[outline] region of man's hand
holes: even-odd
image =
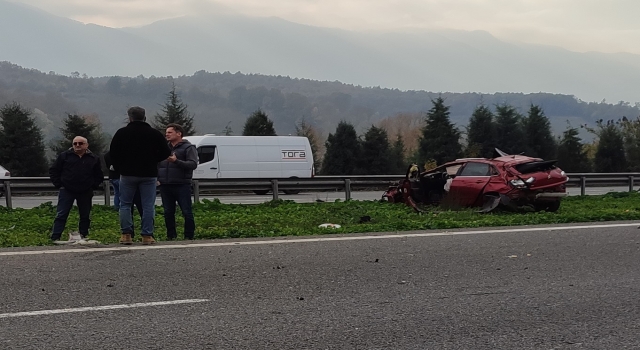
[[[174,152],[173,154],[172,152],[171,157],[170,155],[167,159],[168,161],[173,163],[174,162],[178,159],[177,158]]]

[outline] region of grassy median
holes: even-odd
[[[516,213],[502,212],[479,214],[473,210],[455,211],[437,211],[418,214],[405,205],[371,201],[359,201],[299,204],[288,201],[269,202],[258,205],[244,205],[222,204],[217,201],[205,201],[194,206],[197,239],[288,236],[336,233],[354,233],[503,226],[627,220],[640,220],[640,194],[634,193],[613,193],[597,196],[571,197],[564,199],[560,210],[555,213]],[[38,246],[51,244],[48,239],[55,214],[55,207],[49,202],[32,209],[8,209],[0,206],[0,247]],[[92,209],[90,238],[107,244],[117,242],[119,234],[118,214],[113,208],[96,204]],[[156,239],[161,240],[167,239],[161,207],[156,208]],[[74,207],[67,223],[67,232],[77,230],[78,214]],[[318,228],[323,222],[342,225],[339,229]],[[179,238],[181,237],[182,217],[177,214]],[[136,217],[137,233],[140,219]],[[68,238],[65,232],[63,239]]]

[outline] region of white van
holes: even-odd
[[[3,180],[10,180],[10,172],[6,169],[0,165],[0,196],[1,198],[4,194],[4,185]]]
[[[194,170],[193,179],[234,178],[309,178],[314,176],[313,157],[308,139],[304,137],[294,136],[227,136],[205,135],[203,136],[189,136],[184,138],[196,146],[199,159],[199,166]],[[266,193],[266,191],[255,191],[259,194]]]

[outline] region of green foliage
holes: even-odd
[[[166,103],[162,107],[162,113],[157,113],[154,118],[153,126],[158,130],[164,134],[167,125],[173,123],[181,125],[184,129],[184,136],[194,135],[196,131],[193,124],[194,122],[194,116],[189,113],[187,109],[187,105],[183,103],[176,90],[175,83],[171,90],[167,95]]]
[[[449,106],[445,106],[443,97],[439,97],[434,101],[432,99],[433,107],[426,113],[426,124],[422,131],[422,135],[419,144],[419,153],[422,160],[433,159],[439,164],[454,160],[462,155],[462,148],[460,144],[460,133],[451,122],[449,116]]]
[[[623,172],[627,170],[627,163],[624,148],[623,134],[618,124],[611,120],[606,122],[599,121],[597,124],[598,143],[594,160],[594,171],[597,172],[607,173],[614,172]]]
[[[262,110],[258,109],[246,120],[243,131],[243,136],[276,136],[275,130],[273,126],[273,122],[268,117]]]
[[[255,205],[222,204],[217,200],[207,200],[193,205],[196,224],[195,237],[200,239],[291,236],[336,233],[394,232],[399,231],[507,226],[627,220],[640,220],[640,194],[634,193],[616,193],[598,196],[571,197],[564,199],[558,213],[537,212],[523,213],[497,212],[482,215],[473,210],[451,211],[442,210],[418,215],[407,205],[373,201],[358,201],[298,204],[290,201],[278,201]],[[55,214],[55,207],[49,202],[32,209],[7,209],[0,206],[0,247],[47,245],[51,227]],[[119,237],[119,226],[118,213],[109,206],[93,205],[90,238],[105,243],[116,243]],[[155,222],[155,235],[158,240],[166,240],[162,209],[157,207]],[[78,212],[75,206],[69,218],[66,231],[74,231],[78,223]],[[341,225],[341,229],[324,229],[317,226],[324,223],[333,223]],[[179,213],[176,218],[178,227],[183,227],[183,218]],[[361,216],[370,216],[370,222],[360,222]],[[62,239],[67,238],[66,232]]]
[[[390,174],[392,169],[391,152],[387,132],[383,129],[375,126],[371,126],[364,135],[364,139],[361,143],[361,153],[359,169],[360,173],[368,175],[379,175]]]
[[[324,175],[347,175],[356,174],[360,156],[360,146],[355,129],[352,124],[342,121],[337,126],[335,134],[329,134],[325,145],[326,151],[323,160],[321,173]]]
[[[625,153],[628,164],[628,171],[636,172],[640,172],[640,116],[634,120],[630,120],[623,118],[621,125],[624,142]]]
[[[591,171],[591,167],[589,159],[583,143],[581,139],[578,135],[578,129],[569,127],[564,132],[557,149],[557,165],[566,172],[578,173]]]
[[[535,105],[531,104],[527,117],[523,119],[523,129],[526,141],[526,154],[532,157],[538,157],[544,159],[554,159],[556,156],[557,147],[555,139],[552,134],[550,122],[540,107]]]
[[[50,148],[54,153],[55,158],[58,154],[72,147],[72,141],[77,136],[85,137],[88,141],[90,150],[95,153],[101,155],[106,152],[108,145],[107,141],[102,134],[100,125],[87,121],[86,118],[76,115],[68,114],[66,118],[63,121],[63,126],[60,130],[63,138],[51,143]]]
[[[524,140],[524,134],[521,123],[522,117],[513,106],[505,104],[496,106],[496,147],[509,154],[518,154],[526,151],[526,144]]]
[[[405,148],[404,141],[401,134],[398,134],[395,141],[392,146],[390,150],[390,169],[389,174],[403,174],[407,165],[405,159]]]
[[[43,176],[47,174],[47,162],[45,156],[45,149],[42,132],[37,126],[31,115],[30,111],[24,108],[19,103],[13,103],[4,105],[0,110],[0,164],[11,172],[11,176],[24,177],[28,177]]]
[[[320,141],[319,139],[319,135],[316,129],[311,125],[303,118],[295,127],[297,137],[298,136],[307,137],[309,141],[312,154],[314,162],[314,169],[320,169],[321,164],[321,160],[319,158],[318,146]]]
[[[492,158],[495,146],[495,124],[493,120],[493,115],[489,108],[484,105],[479,105],[474,111],[469,121],[467,128],[467,146],[465,151],[466,157],[471,157]]]

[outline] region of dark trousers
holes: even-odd
[[[84,238],[89,234],[90,220],[90,215],[92,204],[93,190],[90,190],[82,192],[72,192],[65,189],[61,188],[58,195],[58,201],[56,211],[56,216],[54,220],[51,236],[51,240],[59,240],[65,228],[68,216],[73,206],[74,200],[77,204],[79,213],[79,232]]]
[[[194,239],[195,222],[192,210],[191,191],[191,184],[164,185],[164,184],[159,187],[164,211],[164,216],[167,232],[167,236],[169,239],[173,239],[177,238],[175,215],[176,207],[176,201],[182,212],[184,219],[184,237],[187,239]]]

